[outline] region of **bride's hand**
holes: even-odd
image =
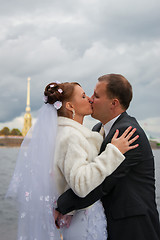
[[[117,147],[122,154],[126,153],[126,152],[139,146],[139,144],[137,144],[130,146],[132,143],[138,139],[139,135],[136,135],[134,138],[130,139],[135,132],[136,130],[136,128],[132,129],[131,125],[130,127],[127,128],[122,135],[118,138],[119,132],[119,130],[117,129],[111,141],[112,144]],[[132,130],[132,131],[129,130],[133,129]]]

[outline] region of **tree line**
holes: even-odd
[[[4,128],[0,130],[0,135],[3,136],[1,135],[10,136],[8,135],[13,136],[22,136],[22,134],[20,130],[16,128],[13,128],[11,131],[8,127],[4,127]]]

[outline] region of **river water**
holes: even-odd
[[[13,173],[16,161],[19,148],[0,148],[0,239],[3,240],[16,240],[17,224],[17,216],[16,207],[8,200],[4,198],[10,181]],[[156,184],[157,203],[159,214],[160,212],[160,150],[153,150],[153,151],[155,158],[155,164]]]

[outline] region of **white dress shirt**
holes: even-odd
[[[117,119],[120,115],[118,115],[118,116],[114,118],[108,122],[104,125],[103,124],[105,134],[105,138],[107,136],[112,126]]]

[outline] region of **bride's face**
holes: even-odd
[[[76,114],[77,115],[83,116],[92,114],[92,110],[91,103],[89,101],[89,97],[87,96],[86,95],[84,91],[80,86],[76,85],[74,89],[74,94],[72,100],[72,104]]]

